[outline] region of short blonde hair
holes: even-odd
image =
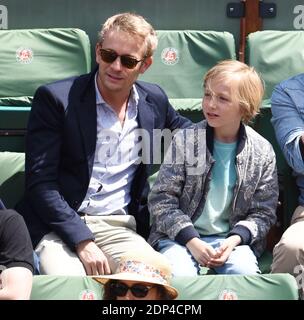
[[[157,46],[158,42],[157,36],[155,31],[151,25],[141,16],[130,12],[125,13],[121,13],[113,16],[107,19],[105,23],[103,24],[102,28],[98,34],[98,41],[102,44],[104,40],[106,34],[109,30],[113,30],[122,31],[134,36],[138,36],[142,38],[145,42],[146,48],[146,52],[145,57],[151,57]]]
[[[239,102],[242,114],[242,121],[246,123],[250,122],[259,112],[264,93],[264,86],[263,81],[254,68],[249,66],[246,64],[236,60],[225,60],[220,62],[208,71],[204,78],[204,89],[210,85],[210,81],[214,81],[224,82],[228,80],[229,82],[236,81],[236,89],[233,93],[235,99]]]

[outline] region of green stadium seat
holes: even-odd
[[[180,292],[178,299],[185,300],[298,300],[299,297],[297,284],[295,278],[288,274],[267,274],[265,275],[207,275],[196,277],[179,277],[173,278],[172,285],[176,287]]]
[[[42,275],[34,276],[32,289],[31,296],[30,300],[102,300],[103,291],[103,287],[96,281],[92,277],[78,276],[58,276]]]
[[[271,116],[272,118],[270,100],[264,100],[260,113],[256,118],[253,124],[253,128],[269,141],[272,145],[274,149],[276,156],[280,191],[278,213],[278,219],[277,226],[280,230],[277,241],[279,241],[280,236],[284,230],[288,227],[290,223],[291,217],[297,205],[298,192],[294,176],[291,169],[287,163],[283,154],[277,142],[275,135],[274,129],[271,123]]]
[[[0,30],[0,66],[1,70],[0,77],[0,151],[13,151],[20,152],[24,151],[24,136],[31,104],[35,91],[40,85],[64,78],[89,72],[91,67],[91,62],[90,43],[87,34],[82,30],[74,28],[54,28],[52,29],[31,29],[9,30]]]
[[[288,274],[269,274],[267,275],[256,275],[252,276],[236,275],[208,275],[193,277],[176,277],[172,279],[172,285],[178,289],[179,293],[177,300],[276,300],[299,300],[297,284],[295,278]],[[42,275],[38,276],[34,276],[33,286],[31,296],[31,300],[101,300],[103,295],[103,286],[97,282],[92,277],[78,276],[59,276]]]
[[[235,43],[233,35],[227,32],[188,30],[158,30],[157,32],[159,41],[157,49],[154,55],[153,65],[141,76],[141,80],[159,84],[166,92],[172,104],[176,109],[196,122],[201,120],[201,100],[203,92],[202,83],[203,77],[206,72],[220,60],[229,59],[235,59]]]
[[[0,78],[0,105],[26,105],[31,103],[32,96],[39,85],[61,79],[67,77],[88,72],[91,66],[90,55],[90,46],[89,39],[86,33],[80,29],[64,28],[56,28],[52,29],[37,29],[3,30],[0,31],[0,47],[1,45],[0,60],[1,71]]]
[[[260,115],[257,116],[253,124],[254,129],[267,139],[273,145],[277,158],[278,174],[280,186],[280,200],[281,206],[278,211],[278,226],[282,233],[289,225],[291,217],[297,205],[298,192],[292,172],[291,168],[289,167],[277,142],[271,122],[271,111],[270,98],[275,85],[290,77],[298,74],[304,72],[304,57],[303,53],[304,39],[304,31],[286,31],[266,30],[252,33],[248,35],[246,46],[246,62],[255,68],[261,75],[265,83],[265,93]]]
[[[274,86],[280,82],[290,77],[298,74],[304,72],[304,57],[303,53],[304,39],[304,31],[286,31],[266,30],[252,33],[248,35],[246,46],[246,55],[245,59],[248,64],[255,67],[262,77],[264,79],[266,88],[265,99],[270,99]]]

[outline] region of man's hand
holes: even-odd
[[[111,274],[111,272],[108,261],[106,257],[100,248],[91,240],[86,240],[79,243],[76,247],[76,251],[79,257],[85,268],[87,275],[98,275]]]

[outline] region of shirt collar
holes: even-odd
[[[133,84],[130,95],[128,103],[128,106],[130,118],[136,117],[137,115],[138,105],[139,99],[139,95],[137,90],[135,84]],[[97,107],[98,105],[109,108],[113,111],[111,107],[107,104],[100,93],[99,89],[98,88],[97,82],[98,70],[95,75],[94,82],[95,86],[96,98],[96,103]]]

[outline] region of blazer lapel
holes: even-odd
[[[89,173],[89,178],[91,175],[93,165],[96,146],[97,132],[97,121],[96,100],[96,96],[94,82],[94,78],[95,72],[92,72],[87,83],[82,83],[82,88],[79,90],[83,90],[79,100],[76,104],[76,110],[80,127],[81,133],[83,137],[83,142],[87,160]]]
[[[147,162],[145,163],[152,163],[153,137],[153,131],[155,124],[154,113],[153,106],[146,100],[147,94],[141,90],[138,90],[139,94],[138,113],[138,117],[139,127],[145,130],[145,134],[143,137],[143,153],[146,149],[147,153],[144,157],[149,157]],[[146,133],[148,134],[147,138],[144,137],[146,137]]]

